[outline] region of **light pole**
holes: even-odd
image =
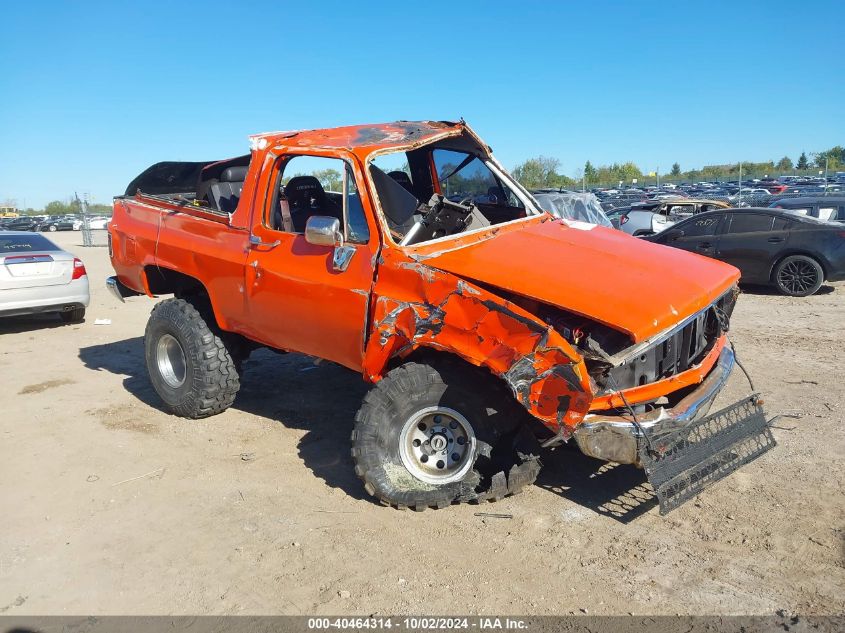
[[[738,204],[741,205],[742,199],[742,164],[740,161],[739,166],[739,183]]]

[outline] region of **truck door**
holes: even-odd
[[[270,346],[330,360],[356,370],[361,369],[369,309],[369,299],[374,273],[374,255],[378,247],[377,235],[363,209],[370,208],[366,190],[351,163],[338,158],[304,155],[287,155],[278,159],[266,184],[265,201],[256,200],[244,284],[251,337]],[[306,240],[305,229],[309,217],[318,216],[339,219],[344,243],[336,257],[336,247],[311,244]]]

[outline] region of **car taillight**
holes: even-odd
[[[73,269],[72,280],[75,280],[87,275],[85,267],[82,261],[78,258],[74,258],[73,263]]]
[[[629,219],[627,215],[623,215],[620,219],[620,225],[626,224]]]

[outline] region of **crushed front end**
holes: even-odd
[[[588,361],[597,391],[591,411],[572,434],[582,453],[603,460],[643,467],[658,497],[661,513],[665,514],[702,490],[775,446],[759,400],[755,393],[709,416],[710,408],[726,383],[736,363],[735,353],[726,336],[737,293],[735,287],[705,309],[683,321],[669,331],[624,352],[621,359],[603,354],[599,345],[591,345],[592,355]]]

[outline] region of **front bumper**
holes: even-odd
[[[581,451],[585,454],[600,459],[625,464],[639,464],[639,446],[644,431],[651,438],[657,438],[680,429],[707,415],[713,402],[727,381],[735,363],[734,353],[730,347],[724,347],[716,364],[698,387],[670,409],[661,407],[637,416],[637,425],[630,418],[616,415],[588,414],[581,425],[576,428],[574,436]]]

